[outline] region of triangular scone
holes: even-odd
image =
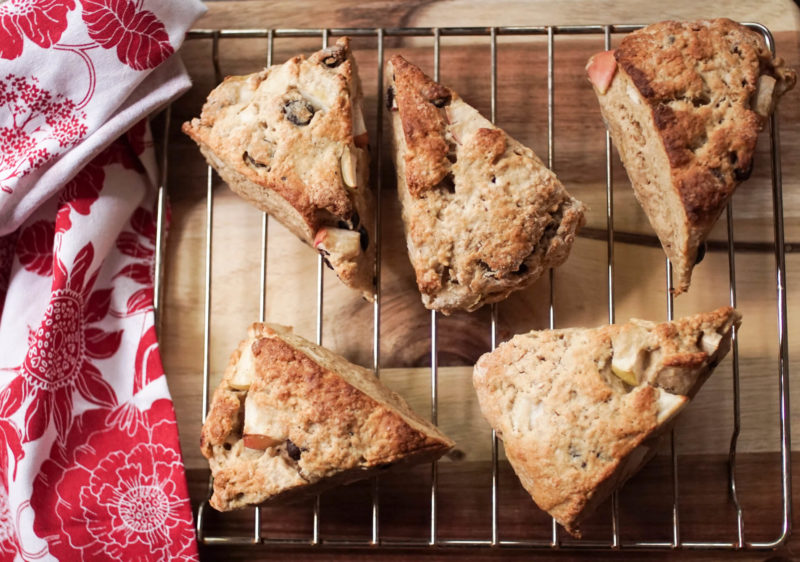
[[[201,447],[203,455],[208,458],[214,479],[214,492],[209,503],[218,510],[228,510],[275,500],[316,493],[331,486],[369,477],[375,472],[400,463],[418,463],[434,460],[452,448],[454,443],[431,424],[415,414],[401,397],[380,383],[371,371],[350,363],[341,357],[292,333],[291,328],[257,323],[249,329],[249,335],[232,355],[222,381],[215,393],[209,413],[202,430]]]
[[[624,324],[591,329],[569,329],[538,331],[516,336],[480,358],[474,369],[473,381],[484,417],[503,440],[507,458],[526,489],[540,508],[549,513],[573,535],[579,536],[578,523],[653,456],[658,438],[730,349],[732,326],[740,324],[740,313],[729,307],[660,324],[637,320]]]
[[[372,300],[375,268],[372,197],[368,187],[368,161],[367,134],[361,109],[362,93],[356,65],[349,48],[349,38],[338,39],[335,46],[320,51],[307,58],[298,55],[284,63],[247,76],[230,76],[210,94],[200,117],[183,124],[183,131],[198,143],[202,153],[233,191],[258,208],[269,213],[305,242],[318,250],[343,282]]]
[[[570,196],[556,177],[533,152],[493,125],[459,97],[456,92],[433,81],[416,67],[397,54],[386,64],[387,106],[391,113],[395,164],[409,253],[424,306],[447,313],[459,309],[471,311],[485,304],[503,300],[513,291],[529,286],[548,269],[564,262],[569,254],[576,232],[583,222],[583,205]]]
[[[779,97],[794,86],[796,76],[793,70],[785,68],[781,59],[773,59],[759,34],[727,18],[689,23],[670,21],[654,24],[626,36],[616,50],[595,55],[588,63],[587,70],[600,103],[601,112],[633,186],[635,193],[674,268],[676,295],[687,290],[699,250],[738,184],[750,176],[757,136]]]

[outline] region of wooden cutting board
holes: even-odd
[[[721,16],[762,23],[773,31],[779,55],[800,69],[800,12],[790,0],[702,3],[695,0],[666,3],[565,1],[493,2],[466,0],[410,3],[391,0],[368,3],[345,0],[333,4],[308,1],[273,2],[255,1],[208,2],[208,12],[194,27],[209,29],[550,25],[652,22],[670,18],[691,19]],[[203,496],[207,464],[199,453],[203,367],[206,219],[206,167],[195,146],[178,131],[180,123],[198,114],[206,95],[216,84],[210,40],[189,40],[180,53],[194,81],[193,89],[173,105],[169,145],[168,189],[172,213],[164,270],[165,285],[160,334],[162,357],[176,408],[184,457],[196,501]],[[554,273],[555,324],[559,327],[599,325],[608,321],[604,129],[594,95],[584,77],[585,60],[603,47],[602,36],[555,36],[554,170],[571,193],[589,205],[588,221],[567,263]],[[768,136],[762,133],[753,175],[734,195],[737,297],[744,319],[740,340],[742,427],[738,451],[753,454],[741,469],[757,479],[761,470],[774,485],[779,446],[777,307]],[[424,414],[430,411],[431,314],[421,304],[405,249],[391,163],[385,148],[382,152],[382,288],[380,338],[381,378]],[[261,214],[237,198],[214,175],[211,267],[210,368],[212,393],[231,352],[260,312]],[[474,485],[473,467],[483,470],[491,456],[489,430],[478,411],[471,383],[471,364],[490,347],[489,307],[472,314],[456,314],[438,319],[439,425],[457,441],[459,454],[442,462],[456,474],[454,498]],[[638,317],[658,320],[666,318],[664,256],[633,196],[625,173],[614,154],[615,296],[617,321]],[[545,38],[498,37],[497,124],[547,159],[547,46]],[[294,326],[302,336],[315,338],[317,256],[272,219],[268,226],[266,320]],[[779,108],[785,213],[790,372],[800,372],[800,159],[800,88],[785,96]],[[733,425],[731,359],[720,366],[679,422],[675,446],[691,468],[698,458],[716,459],[723,467]],[[373,308],[324,272],[323,344],[363,365],[372,366]],[[441,42],[441,79],[488,116],[490,110],[490,49],[488,37],[444,37]],[[675,300],[676,316],[728,304],[729,289],[726,223],[723,217],[711,237],[716,243],[696,271],[689,293]],[[498,305],[498,338],[548,326],[550,285],[547,277]],[[267,41],[262,39],[220,39],[219,64],[222,75],[249,73],[266,66]],[[367,125],[374,143],[378,103],[376,38],[356,38],[353,43],[365,89]],[[386,38],[384,57],[399,51],[428,72],[433,73],[433,38]],[[273,62],[319,49],[320,39],[276,38]],[[525,518],[528,504],[523,496],[518,516]],[[724,474],[716,475],[724,498]],[[800,380],[793,376],[795,404]],[[795,432],[800,420],[792,414]]]
[[[667,13],[636,2],[618,2],[599,11],[593,3],[449,2],[413,6],[385,1],[372,7],[344,1],[334,11],[312,2],[271,3],[253,2],[213,2],[196,28],[256,28],[278,27],[527,25],[648,22],[670,17],[691,18],[721,15],[766,24],[775,34],[779,54],[798,67],[798,11],[791,2],[734,2],[705,11],[691,2],[680,2]],[[164,304],[161,337],[164,364],[175,399],[187,467],[205,467],[196,445],[201,420],[206,168],[193,144],[178,131],[179,123],[196,115],[215,81],[209,40],[188,41],[181,53],[194,80],[194,88],[173,106],[168,187],[172,204],[172,222],[166,255]],[[582,71],[587,57],[602,47],[602,37],[555,37],[554,169],[570,192],[589,205],[588,222],[569,259],[554,275],[555,317],[557,327],[597,325],[608,321],[606,293],[607,255],[606,242],[604,130],[593,94]],[[768,136],[761,135],[753,177],[738,190],[734,200],[738,301],[745,318],[740,337],[743,426],[739,449],[747,451],[778,450],[776,302]],[[406,253],[390,160],[383,149],[381,353],[382,378],[424,413],[430,408],[430,314],[421,304]],[[261,214],[240,200],[214,176],[210,362],[213,384],[219,379],[232,349],[259,315]],[[486,459],[489,452],[488,428],[479,415],[470,380],[472,363],[490,347],[489,310],[438,318],[440,424],[456,439],[468,460]],[[619,322],[633,316],[657,320],[666,316],[664,257],[614,155],[616,317]],[[544,38],[498,38],[498,124],[547,159],[547,53]],[[267,320],[290,325],[307,338],[315,336],[317,259],[274,220],[269,222]],[[800,245],[800,160],[794,157],[800,145],[800,91],[794,90],[781,101],[780,120],[790,313],[800,299]],[[372,366],[372,308],[325,271],[323,343],[359,363]],[[732,424],[730,361],[725,362],[681,420],[681,452],[726,452]],[[441,79],[487,115],[490,110],[490,53],[488,37],[446,37],[441,40]],[[691,291],[675,300],[676,316],[728,303],[728,256],[721,242],[695,271]],[[498,306],[499,339],[548,325],[550,283],[546,277]],[[266,65],[266,39],[222,39],[218,47],[222,74],[249,73]],[[366,93],[366,120],[375,140],[377,94],[375,38],[359,38],[353,41]],[[433,73],[432,38],[386,38],[386,57],[398,51]],[[319,39],[275,39],[274,62],[319,48]],[[790,340],[791,367],[795,372],[800,351],[796,336]],[[789,336],[800,333],[800,315],[789,313]],[[723,242],[727,237],[724,216],[711,238]]]

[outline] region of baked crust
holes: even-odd
[[[556,177],[533,152],[493,125],[462,100],[456,92],[433,81],[414,65],[397,54],[386,64],[387,104],[392,116],[394,155],[409,254],[424,305],[447,314],[459,309],[472,311],[485,304],[503,300],[513,291],[529,286],[549,268],[558,266],[566,260],[578,229],[583,223],[583,205],[570,196]]]
[[[750,176],[757,139],[778,98],[796,83],[795,71],[785,68],[781,59],[773,59],[759,34],[735,22],[725,18],[692,22],[667,21],[651,25],[626,36],[614,52],[617,69],[607,92],[595,86],[603,116],[627,170],[636,194],[674,267],[676,295],[688,289],[699,249],[739,183]]]
[[[200,116],[183,125],[183,131],[198,143],[203,154],[233,191],[258,208],[269,213],[305,242],[320,251],[341,280],[371,300],[374,290],[374,246],[372,196],[368,186],[368,164],[367,135],[361,110],[362,94],[355,61],[349,49],[349,39],[343,36],[333,47],[316,52],[308,58],[297,56],[283,63],[246,76],[229,76],[210,93]],[[327,244],[322,240],[329,232],[338,244]]]
[[[365,478],[392,465],[431,461],[450,450],[455,444],[431,424],[415,414],[401,397],[380,383],[371,372],[299,337],[286,327],[257,323],[250,328],[248,336],[233,353],[220,385],[215,392],[210,410],[202,430],[200,450],[209,461],[214,479],[214,491],[209,503],[217,510],[226,510],[314,494],[331,486]],[[257,439],[268,445],[262,450],[246,447],[244,433],[258,427]],[[246,407],[255,410],[250,412],[253,423],[248,421]]]
[[[480,358],[472,375],[482,413],[503,440],[506,454],[521,483],[537,504],[575,536],[579,536],[579,522],[654,455],[659,437],[730,349],[732,327],[739,325],[741,317],[734,309],[727,307],[657,325],[639,320],[592,329],[571,329],[536,331],[516,336]],[[626,377],[636,385],[622,381]]]

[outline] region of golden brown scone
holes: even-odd
[[[343,358],[292,333],[291,328],[257,322],[250,328],[248,336],[233,353],[221,383],[215,392],[210,410],[202,429],[201,450],[209,462],[214,480],[214,491],[209,503],[217,510],[226,510],[318,493],[323,489],[365,478],[392,465],[432,461],[452,448],[455,444],[434,426],[415,414],[401,397],[380,383],[371,371],[350,363]]]
[[[424,305],[447,314],[455,310],[474,310],[485,304],[504,300],[511,292],[529,286],[548,269],[566,261],[578,228],[583,224],[583,205],[570,196],[556,177],[533,152],[493,125],[459,97],[457,93],[433,81],[414,65],[397,54],[386,64],[387,106],[391,113],[395,162],[409,254]]]
[[[344,284],[360,291],[369,300],[373,299],[375,264],[372,197],[368,185],[368,165],[367,134],[361,109],[362,93],[356,65],[349,48],[349,38],[343,37],[332,47],[319,51],[308,58],[297,56],[284,63],[247,76],[231,76],[210,93],[200,117],[183,124],[183,131],[198,143],[202,153],[232,190],[249,202],[277,219],[302,240],[317,249]]]
[[[668,21],[654,24],[626,36],[616,50],[595,55],[588,63],[587,70],[600,103],[601,112],[636,194],[675,269],[675,295],[687,291],[700,248],[739,183],[750,176],[757,137],[780,96],[795,85],[796,74],[778,58],[773,59],[760,34],[728,19],[688,22]]]
[[[654,455],[658,439],[670,426],[676,414],[686,405],[730,348],[732,327],[740,325],[741,315],[729,306],[718,310],[659,324],[639,320],[592,329],[570,329],[535,331],[515,337],[480,358],[474,369],[473,381],[484,417],[503,440],[506,454],[521,482],[537,504],[575,536],[580,536],[578,524]]]

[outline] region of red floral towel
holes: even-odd
[[[0,559],[119,560],[197,559],[197,551],[174,414],[160,360],[153,318],[153,276],[157,174],[150,132],[143,118],[190,86],[179,59],[172,56],[203,7],[198,0],[10,0],[0,5]]]

